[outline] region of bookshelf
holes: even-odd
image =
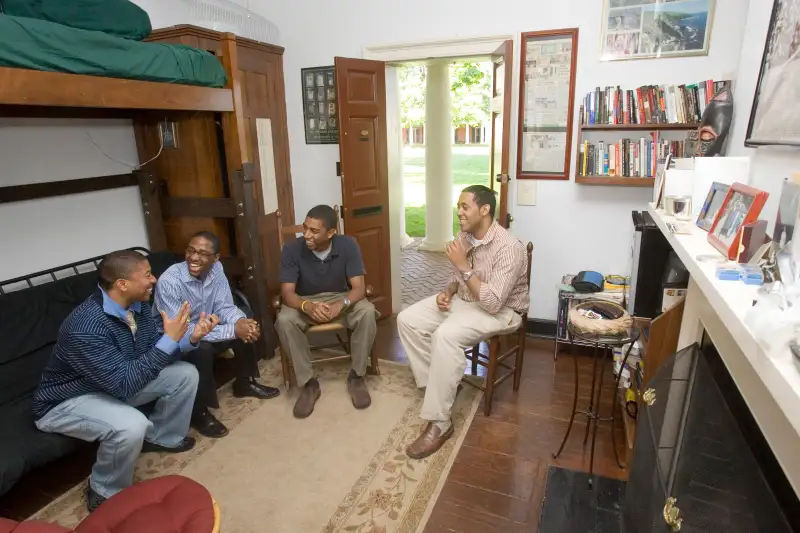
[[[579,112],[576,184],[606,186],[651,187],[656,183],[654,178],[669,153],[680,158],[687,153],[693,153],[697,128],[706,107],[717,92],[731,82],[707,80],[693,84],[681,85],[646,85],[631,89],[610,86],[600,87],[586,94]]]

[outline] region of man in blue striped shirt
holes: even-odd
[[[233,302],[230,286],[219,259],[220,246],[218,237],[210,231],[196,233],[190,240],[185,253],[185,261],[171,266],[158,279],[155,296],[155,304],[158,310],[170,314],[175,313],[183,302],[189,302],[192,311],[189,328],[190,332],[203,313],[219,317],[219,323],[202,341],[197,349],[185,356],[184,360],[193,364],[198,368],[200,380],[191,422],[192,427],[205,436],[216,438],[226,436],[228,429],[209,411],[209,407],[218,409],[217,386],[214,378],[213,365],[215,356],[229,348],[233,348],[236,367],[236,378],[233,385],[233,394],[237,397],[273,398],[279,395],[279,389],[258,384],[254,376],[259,375],[254,351],[251,344],[258,339],[260,332],[258,323],[245,315]]]
[[[185,303],[172,315],[162,314],[164,335],[159,333],[159,327],[148,303],[156,282],[146,258],[137,252],[126,250],[111,253],[98,265],[99,285],[98,291],[73,310],[61,327],[53,353],[44,371],[32,404],[37,427],[42,431],[62,434],[87,441],[100,443],[87,490],[87,506],[90,512],[110,497],[132,483],[135,463],[140,453],[149,451],[182,452],[194,447],[194,439],[187,437],[192,406],[198,383],[197,371],[189,364],[176,360],[178,352],[192,350],[217,323],[216,318],[203,316],[190,334],[188,330],[189,305]],[[149,419],[134,407],[154,402],[155,408]]]

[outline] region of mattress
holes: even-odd
[[[102,32],[77,29],[46,21],[0,14],[0,66],[55,72],[221,88],[226,84],[225,71],[218,59],[211,53],[183,45],[141,42],[112,36]]]

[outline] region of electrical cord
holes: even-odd
[[[134,170],[138,170],[159,158],[163,151],[164,147],[164,140],[162,136],[160,139],[160,147],[158,153],[152,158],[144,162],[137,165],[134,165],[124,161],[119,160],[111,156],[103,150],[103,149],[92,137],[88,129],[84,132],[94,146],[107,158],[112,161],[125,166]],[[167,123],[166,116],[164,122]]]

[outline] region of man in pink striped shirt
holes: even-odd
[[[461,231],[454,241],[447,245],[446,251],[454,270],[447,287],[440,293],[417,303],[401,312],[397,319],[399,334],[407,354],[417,385],[426,390],[420,416],[429,422],[421,435],[406,450],[410,458],[421,459],[437,451],[453,433],[451,410],[459,383],[466,367],[465,348],[470,347],[491,336],[516,330],[529,305],[526,274],[527,256],[524,245],[494,220],[496,201],[494,191],[480,184],[464,188],[458,200],[458,214]]]

